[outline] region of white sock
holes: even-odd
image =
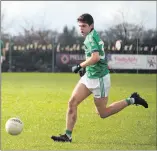
[[[134,98],[130,98],[130,104],[134,104],[135,103],[135,99]]]

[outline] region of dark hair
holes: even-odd
[[[86,13],[84,14],[83,14],[80,16],[79,17],[77,20],[79,22],[87,23],[89,26],[94,23],[94,19],[93,18],[90,14]]]

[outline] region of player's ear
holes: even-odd
[[[94,28],[94,24],[91,24],[90,27],[93,28]]]

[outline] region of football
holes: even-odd
[[[8,120],[5,125],[6,132],[11,135],[18,135],[22,132],[23,128],[23,122],[18,118],[12,118],[8,119]]]

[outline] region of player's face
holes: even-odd
[[[92,25],[89,26],[87,23],[79,22],[78,21],[79,28],[82,35],[83,36],[85,37],[91,30],[92,29]]]

